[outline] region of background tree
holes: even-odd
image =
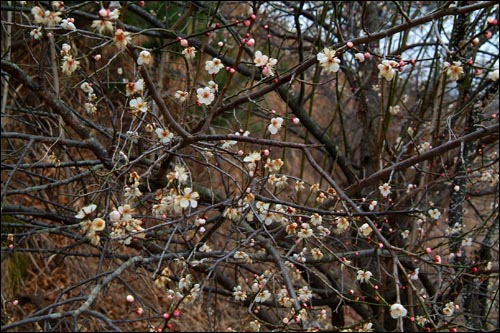
[[[469,2],[199,2],[108,2],[2,2],[2,330],[78,331],[83,330],[308,331],[481,331],[498,329],[498,7],[495,1]]]

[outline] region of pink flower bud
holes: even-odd
[[[142,315],[144,311],[142,307],[139,307],[135,310],[136,314],[141,315]]]
[[[164,315],[162,315],[165,320],[169,319],[170,317],[170,315],[166,312],[164,313],[162,314]]]
[[[269,156],[270,153],[268,149],[264,149],[266,150],[262,150],[264,151],[262,152],[264,156]]]
[[[256,20],[256,15],[255,14],[251,14],[250,18],[252,19],[250,20]]]
[[[105,18],[108,17],[109,13],[108,10],[107,10],[103,8],[99,10],[98,14],[101,18]]]
[[[188,40],[187,40],[183,38],[181,38],[180,41],[181,46],[184,47],[188,47],[189,45],[189,44]]]
[[[223,47],[224,45],[225,44],[221,41],[219,41],[218,44],[219,47]]]
[[[238,153],[239,156],[243,156],[244,155],[244,151],[243,150],[239,150]]]
[[[230,68],[229,72],[230,74],[234,74],[235,73],[235,69],[234,68]]]
[[[129,303],[133,303],[135,300],[134,296],[132,295],[127,295],[126,297],[126,301]]]
[[[95,61],[99,61],[101,58],[102,57],[101,54],[98,54],[93,57]]]
[[[495,18],[488,18],[487,21],[488,24],[491,25],[495,26],[498,25],[498,20]]]
[[[476,46],[478,45],[480,41],[479,38],[478,39],[477,37],[473,39],[471,43],[472,43],[472,45]]]
[[[243,24],[245,27],[249,27],[251,23],[250,20],[245,20],[244,19]]]
[[[270,70],[268,66],[263,66],[262,69],[262,74],[265,76],[269,76],[271,74]]]
[[[248,44],[246,45],[250,47],[253,46],[255,43],[255,39],[252,38],[248,40],[246,44]]]
[[[16,306],[20,303],[19,302],[16,298],[16,300],[13,300],[12,304],[15,306]]]
[[[179,317],[181,315],[181,311],[179,309],[175,309],[173,312],[173,316],[175,317]]]
[[[292,119],[292,123],[295,125],[299,124],[300,120],[299,118],[295,117]]]
[[[347,42],[346,46],[349,48],[353,48],[354,46],[354,44],[350,41],[348,42]]]
[[[426,249],[426,253],[428,254],[432,253],[432,249],[428,247]]]
[[[271,37],[271,34],[267,34],[267,38],[270,39],[271,39],[272,35]]]
[[[492,32],[488,30],[484,32],[484,35],[486,39],[490,39],[492,36]]]

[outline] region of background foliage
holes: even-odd
[[[188,1],[148,2],[2,1],[2,218],[2,331],[351,331],[485,331],[498,330],[498,4],[493,1],[332,2],[328,1]]]

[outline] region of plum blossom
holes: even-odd
[[[398,303],[394,303],[396,304],[392,304],[390,310],[390,314],[393,319],[397,319],[401,317],[403,317],[407,315],[407,309],[402,305]]]
[[[262,303],[266,301],[271,297],[271,293],[267,290],[263,290],[263,291],[258,292],[255,298],[255,302],[258,303]]]
[[[374,230],[367,224],[369,223],[364,223],[363,225],[359,227],[358,231],[360,235],[364,237],[368,237],[371,233]]]
[[[172,181],[177,180],[179,184],[185,183],[187,182],[189,178],[189,174],[184,166],[177,165],[174,167],[174,171],[170,172],[167,174],[167,178],[170,182],[174,182]]]
[[[384,198],[388,196],[391,192],[391,186],[387,183],[382,184],[384,185],[379,186],[379,190],[382,195]]]
[[[183,208],[187,208],[192,207],[190,208],[195,208],[199,205],[198,204],[197,200],[199,199],[199,195],[198,192],[194,192],[190,187],[186,187],[184,190],[184,194],[181,196],[180,201],[180,206]]]
[[[160,128],[156,128],[156,130],[155,131],[161,143],[166,144],[168,144],[173,139],[174,135],[174,134],[167,129]]]
[[[274,69],[277,63],[277,59],[271,58],[270,59],[267,55],[263,55],[261,51],[259,50],[254,53],[256,54],[255,55],[254,60],[255,66],[263,68],[262,69],[262,74],[267,77],[272,76],[276,73],[274,73]]]
[[[365,61],[365,57],[363,53],[356,53],[354,56],[356,60],[360,61],[358,62],[363,62]]]
[[[44,11],[43,9],[37,6],[34,6],[31,11],[31,12],[34,17],[34,22],[37,24],[42,24],[51,27],[56,25],[63,19],[60,17],[61,13],[62,12],[56,11],[58,12],[54,12],[47,10]]]
[[[106,224],[105,220],[104,220],[101,218],[96,218],[92,221],[91,225],[91,229],[95,232],[101,231],[105,229]]]
[[[129,101],[129,105],[133,110],[134,111],[140,111],[144,113],[148,111],[148,103],[140,97],[138,97]]]
[[[68,55],[63,57],[63,62],[61,66],[61,69],[63,73],[67,75],[70,75],[79,68],[80,61],[74,59],[71,55]]]
[[[440,218],[441,214],[441,212],[436,208],[432,209],[429,209],[428,212],[429,216],[434,219],[436,220]]]
[[[206,61],[205,65],[205,69],[207,70],[209,74],[217,74],[223,67],[224,69],[224,65],[221,60],[215,57],[211,60]]]
[[[247,297],[246,291],[242,290],[242,287],[238,285],[233,288],[233,292],[232,294],[236,301],[245,301]]]
[[[321,224],[322,222],[322,216],[317,213],[313,213],[311,216],[310,221],[312,225],[316,226]]]
[[[116,46],[121,49],[125,48],[130,41],[131,39],[129,35],[130,35],[130,32],[123,31],[122,29],[117,29],[114,35],[113,41]]]
[[[209,87],[211,91],[211,92],[215,94],[217,91],[218,93],[218,85],[215,81],[211,80],[207,83],[207,87]]]
[[[256,164],[257,162],[261,160],[261,156],[260,152],[256,151],[255,151],[244,157],[243,161],[248,164],[247,166],[249,170],[255,170]]]
[[[90,204],[90,205],[82,207],[80,210],[76,216],[75,214],[75,218],[82,219],[89,215],[96,210],[97,206],[96,204]]]
[[[462,65],[460,61],[455,61],[451,63],[445,61],[444,65],[446,73],[450,78],[451,80],[456,81],[460,79],[460,77],[463,73],[463,69]]]
[[[194,59],[196,52],[196,51],[195,47],[186,47],[182,52],[182,53],[187,60],[189,60]]]
[[[335,231],[338,233],[341,233],[345,231],[349,228],[350,224],[348,219],[345,217],[338,217],[336,221],[337,222]]]
[[[263,53],[259,50],[255,52],[254,62],[256,67],[261,67],[266,65],[268,61],[268,56],[261,54]]]
[[[144,81],[143,79],[139,79],[135,82],[129,82],[126,84],[126,88],[125,93],[126,91],[126,96],[130,96],[136,94],[142,94],[144,89]]]
[[[457,306],[452,302],[448,302],[443,309],[443,314],[448,317],[453,315],[455,310],[458,306]]]
[[[100,34],[105,34],[113,32],[114,28],[112,22],[108,20],[101,19],[99,20],[93,20],[91,27],[95,31]]]
[[[42,38],[43,34],[41,28],[41,26],[30,31],[30,35],[33,39],[38,40],[40,40]]]
[[[80,85],[80,89],[81,89],[86,93],[88,94],[93,92],[93,90],[92,85],[88,82],[84,82]]]
[[[272,135],[276,134],[281,127],[283,122],[283,118],[281,117],[276,117],[271,119],[271,123],[268,126],[268,130]]]
[[[397,62],[396,62],[392,60],[388,60],[386,59],[381,62],[377,67],[379,70],[379,76],[384,77],[387,81],[391,81],[394,77],[396,73],[396,71],[395,67],[397,66]]]
[[[177,90],[175,93],[174,97],[179,100],[180,104],[181,103],[187,100],[189,93],[187,91]]]
[[[324,47],[323,51],[318,53],[316,57],[320,64],[326,71],[335,73],[339,71],[340,67],[340,65],[339,65],[341,61],[336,56],[336,51]]]
[[[356,279],[362,283],[365,282],[367,283],[369,281],[373,274],[369,271],[358,270],[357,273],[357,277]]]
[[[144,51],[141,51],[138,58],[137,59],[137,64],[140,65],[147,65],[151,64],[153,60],[152,56],[150,52],[146,50],[142,50]]]
[[[202,104],[209,105],[214,101],[215,97],[215,96],[210,87],[206,87],[204,88],[198,88],[197,91],[197,98],[199,103]]]
[[[74,19],[72,18],[66,18],[68,19],[63,19],[60,25],[61,25],[62,28],[66,30],[76,31],[77,29],[75,25],[74,24]]]

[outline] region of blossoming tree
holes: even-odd
[[[2,330],[78,331],[83,330],[299,331],[481,331],[498,329],[498,2],[189,2],[48,2],[2,1]]]

